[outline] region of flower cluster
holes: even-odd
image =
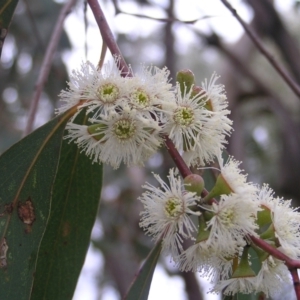
[[[288,270],[284,263],[256,246],[251,240],[258,237],[295,260],[300,257],[300,213],[291,208],[291,202],[274,196],[272,189],[266,185],[259,187],[247,181],[247,177],[239,167],[240,163],[230,156],[225,163],[222,157],[222,151],[226,142],[226,137],[232,133],[232,121],[228,118],[229,112],[223,85],[216,84],[218,77],[214,73],[209,82],[205,80],[200,87],[195,85],[193,73],[186,70],[178,73],[176,86],[172,87],[169,81],[169,71],[165,68],[147,67],[143,66],[140,74],[135,74],[130,68],[130,73],[124,75],[118,68],[118,58],[114,65],[104,65],[103,70],[99,70],[89,62],[83,64],[80,71],[74,71],[70,79],[68,90],[61,92],[62,106],[56,111],[61,114],[72,107],[77,107],[77,112],[68,123],[66,127],[68,132],[65,138],[76,143],[80,149],[96,163],[107,163],[117,169],[123,161],[126,165],[141,165],[157,151],[167,137],[172,141],[188,166],[201,166],[216,160],[219,165],[219,173],[214,187],[208,192],[202,193],[204,186],[204,180],[198,175],[188,176],[182,180],[175,169],[170,170],[167,185],[158,175],[154,175],[160,186],[158,188],[148,183],[144,186],[146,190],[139,199],[144,204],[140,225],[155,241],[162,241],[162,251],[169,254],[180,270],[199,272],[210,277],[215,285],[212,291],[232,295],[239,292],[243,293],[262,292],[268,297],[277,293],[283,284],[291,280]],[[85,114],[87,123],[77,124],[78,114]],[[251,255],[260,263],[254,272],[251,265]]]
[[[175,176],[174,170],[170,171],[168,178],[170,187],[157,175],[154,175],[160,185],[159,189],[149,184],[143,186],[147,191],[140,197],[145,209],[142,213],[141,226],[156,241],[162,238],[162,249],[169,254],[181,271],[188,271],[199,272],[205,276],[210,276],[214,285],[213,292],[222,292],[226,295],[232,295],[236,293],[250,293],[263,292],[267,297],[273,296],[281,290],[283,286],[291,281],[291,277],[285,264],[251,243],[251,237],[260,237],[281,251],[296,259],[300,256],[299,250],[300,236],[299,228],[300,220],[300,214],[290,206],[290,201],[285,201],[281,198],[274,198],[274,192],[266,185],[260,188],[248,182],[246,177],[239,168],[239,162],[230,157],[225,165],[223,161],[219,156],[220,173],[212,190],[206,197],[202,198],[195,192],[190,192],[192,184],[183,183],[181,179]],[[251,255],[259,262],[260,268],[256,273],[251,266]],[[252,248],[252,255],[248,253]],[[188,246],[184,248],[183,244]]]
[[[82,64],[81,71],[74,71],[70,79],[68,91],[61,91],[62,106],[56,112],[62,113],[71,107],[77,106],[78,112],[67,125],[68,133],[65,138],[75,142],[81,150],[95,162],[108,163],[117,169],[122,161],[128,165],[135,164],[140,165],[153,154],[162,145],[161,128],[159,121],[160,110],[158,106],[162,103],[172,101],[174,95],[168,82],[169,70],[150,67],[143,67],[141,76],[123,77],[117,67],[118,61],[114,65],[106,64],[101,72],[89,62]],[[88,117],[88,124],[76,124],[76,116],[83,110]]]
[[[206,80],[200,88],[192,84],[188,86],[184,82],[183,89],[178,82],[174,88],[169,82],[169,71],[165,68],[149,67],[143,66],[140,74],[136,74],[132,71],[124,76],[118,68],[118,58],[113,65],[108,64],[104,65],[103,70],[99,70],[89,62],[82,64],[81,69],[72,73],[68,89],[61,92],[60,96],[62,105],[57,109],[57,113],[62,113],[72,107],[77,106],[78,112],[70,121],[67,126],[68,133],[65,138],[76,143],[81,150],[91,158],[93,162],[107,163],[118,169],[121,162],[130,165],[141,165],[160,148],[163,142],[163,135],[168,136],[174,143],[177,149],[184,153],[184,157],[188,165],[202,165],[212,160],[225,143],[225,137],[232,131],[231,122],[227,117],[229,113],[222,85],[215,84],[218,77],[214,74],[208,85]],[[88,124],[76,124],[76,116],[83,110],[88,117]]]

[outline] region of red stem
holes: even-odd
[[[188,167],[175,147],[172,141],[166,136],[164,136],[165,140],[166,147],[173,160],[177,167],[179,171],[183,178],[184,178],[187,176],[192,174],[191,170]]]
[[[123,76],[132,76],[131,71],[124,59],[124,58],[117,44],[110,28],[107,22],[104,14],[97,0],[87,0],[88,3],[92,11],[98,26],[104,43],[106,43],[106,44],[112,55],[116,56],[120,58],[119,67],[122,72]]]

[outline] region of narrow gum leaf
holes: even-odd
[[[7,150],[0,158],[0,240],[1,252],[0,283],[0,298],[12,300],[29,299],[31,289],[36,268],[36,262],[39,252],[41,241],[46,228],[50,210],[52,188],[57,168],[62,138],[65,126],[68,120],[72,115],[73,111],[70,110],[64,114],[55,118],[20,141]]]
[[[98,164],[93,164],[90,158],[80,151],[75,143],[70,144],[64,140],[62,146],[61,155],[59,163],[57,175],[54,183],[50,217],[48,223],[41,245],[37,261],[37,265],[33,287],[30,300],[50,299],[61,300],[71,300],[83,265],[90,241],[91,232],[97,215],[102,184],[102,165]],[[76,123],[83,124],[87,118],[83,112],[75,120]]]
[[[149,254],[145,261],[136,277],[132,283],[128,291],[123,300],[147,300],[151,284],[154,271],[161,251],[161,240],[159,240]]]

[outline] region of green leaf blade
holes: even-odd
[[[90,241],[91,232],[97,215],[102,184],[102,166],[98,164],[92,164],[92,161],[83,153],[81,153],[76,144],[63,141],[60,161],[53,192],[53,197],[49,222],[41,246],[37,263],[37,269],[31,297],[31,300],[51,299],[60,300],[72,299],[73,295],[81,269],[83,265]]]
[[[45,230],[50,210],[51,196],[52,187],[56,173],[59,156],[62,137],[66,123],[70,117],[70,112],[63,115],[52,120],[7,150],[0,158],[0,252],[1,256],[0,281],[1,300],[28,299],[31,291],[36,263],[36,259],[42,237]]]
[[[156,244],[149,254],[139,272],[136,277],[132,283],[128,292],[125,296],[123,300],[147,300],[148,298],[150,288],[154,271],[161,251],[161,240],[156,243]]]

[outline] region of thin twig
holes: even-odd
[[[183,178],[187,177],[187,176],[192,174],[191,170],[188,167],[179,153],[175,147],[172,141],[166,136],[164,136],[165,140],[166,147],[173,160],[177,167],[179,171]]]
[[[179,18],[165,18],[153,17],[142,14],[125,12],[126,11],[121,10],[116,0],[111,1],[113,2],[116,12],[116,14],[122,13],[123,14],[129,15],[135,17],[141,18],[148,19],[161,22],[168,22],[172,23],[176,21],[184,24],[194,24],[199,21],[209,18],[218,17],[216,16],[204,16],[191,20],[186,21],[178,19]]]
[[[87,0],[88,3],[92,11],[100,31],[103,40],[107,46],[113,56],[115,56],[119,57],[119,67],[122,72],[122,74],[128,76],[132,75],[130,69],[126,63],[122,54],[115,40],[111,30],[107,22],[103,12],[97,0]]]
[[[244,29],[245,31],[256,46],[259,50],[266,58],[275,69],[294,92],[300,99],[300,89],[299,85],[295,82],[283,67],[279,65],[279,64],[275,59],[264,46],[257,36],[255,34],[250,28],[246,22],[239,16],[237,12],[231,5],[227,0],[221,0],[222,4],[223,3],[239,22]]]
[[[69,0],[62,8],[57,21],[56,25],[54,29],[45,55],[43,61],[35,88],[34,94],[32,98],[27,124],[23,134],[23,137],[27,135],[32,131],[39,100],[44,86],[49,74],[54,54],[61,35],[63,31],[63,27],[64,21],[66,17],[69,13],[72,7],[76,2],[76,0]]]

